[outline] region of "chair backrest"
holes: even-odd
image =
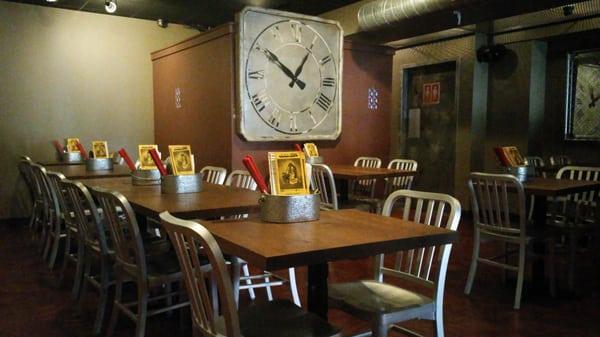
[[[53,191],[50,187],[50,184],[48,180],[47,173],[46,169],[42,166],[37,164],[32,163],[31,165],[33,176],[36,182],[40,194],[39,196],[43,202],[46,210],[55,212],[55,214],[59,214],[59,206],[57,198],[54,195]]]
[[[25,182],[28,188],[31,195],[31,197],[35,199],[36,195],[36,193],[35,189],[37,188],[35,184],[31,167],[31,163],[33,163],[29,160],[24,159],[19,161],[18,165],[18,169],[21,176]]]
[[[207,229],[195,222],[182,220],[174,217],[166,211],[160,214],[162,226],[166,230],[176,252],[181,268],[192,310],[193,323],[195,327],[201,331],[203,336],[221,336],[216,330],[214,312],[205,280],[199,254],[205,255],[208,259],[212,268],[213,280],[216,280],[221,304],[221,310],[225,320],[226,336],[235,337],[241,337],[239,321],[230,278],[223,255],[215,239]]]
[[[490,235],[494,235],[511,236],[525,240],[525,228],[527,219],[525,201],[525,192],[522,184],[515,176],[507,174],[491,174],[475,172],[470,174],[468,185],[470,192],[475,230],[479,230],[483,233]],[[515,213],[518,218],[516,221],[511,220],[510,215]],[[517,196],[514,201],[512,196]]]
[[[557,173],[556,178],[559,179],[581,180],[590,181],[600,181],[600,167],[567,166],[560,169]],[[590,191],[586,192],[578,193],[567,196],[567,198],[575,201],[594,202],[597,198],[598,191]]]
[[[529,166],[536,167],[543,167],[545,166],[545,162],[544,161],[541,157],[537,156],[527,156],[526,159],[527,161]]]
[[[210,183],[222,185],[226,179],[227,171],[225,168],[219,167],[210,166],[206,166],[201,169],[201,171],[203,174],[203,180]]]
[[[443,298],[445,280],[452,244],[438,246],[423,247],[397,253],[396,260],[394,268],[385,268],[383,255],[379,255],[376,259],[376,270],[375,279],[382,283],[384,275],[397,277],[423,285],[430,288],[434,289],[434,298],[440,306]],[[390,216],[395,205],[399,200],[403,206],[401,218],[409,221],[456,231],[458,227],[461,215],[461,207],[459,201],[451,196],[444,194],[406,190],[399,190],[394,192],[386,199],[382,212],[383,216]],[[437,271],[431,272],[437,262]]]
[[[321,164],[313,164],[312,166],[311,185],[314,190],[318,191],[320,197],[321,203],[321,207],[325,209],[334,210],[338,209],[337,193],[334,178],[331,169],[327,165]]]
[[[554,155],[549,157],[550,165],[570,165],[571,163],[571,158],[565,155]]]
[[[256,182],[253,179],[249,172],[244,170],[233,170],[227,177],[226,182],[225,180],[225,185],[230,186],[242,188],[252,190],[256,190],[257,186]]]
[[[357,194],[369,194],[371,198],[374,197],[376,179],[363,179],[358,181],[358,183],[352,185],[352,190]],[[354,166],[358,167],[381,168],[381,159],[374,157],[359,157],[354,161]]]
[[[66,210],[74,214],[74,219],[80,234],[80,238],[86,242],[91,243],[95,243],[99,244],[101,255],[108,256],[108,245],[104,227],[97,207],[90,192],[81,182],[65,179],[60,182],[60,186],[64,191],[66,202],[69,208]]]
[[[73,222],[69,222],[70,218],[68,215],[67,207],[64,191],[60,186],[60,182],[66,178],[62,173],[50,171],[47,171],[46,175],[47,175],[49,186],[53,192],[54,196],[55,196],[59,206],[59,210],[61,214],[64,214],[64,220],[70,224]]]
[[[405,176],[403,177],[395,177],[389,180],[387,180],[386,193],[391,193],[393,190],[404,189],[410,190],[415,176]],[[394,159],[388,164],[387,168],[408,171],[417,171],[418,164],[417,161],[408,159]]]
[[[128,269],[129,271],[136,272],[141,279],[147,279],[147,269],[143,244],[141,235],[133,209],[125,197],[121,194],[115,191],[111,191],[97,187],[93,187],[90,192],[96,199],[103,212],[106,225],[110,234],[112,247],[116,254],[116,263]]]

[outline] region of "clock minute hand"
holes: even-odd
[[[294,83],[296,83],[300,80],[298,78],[301,73],[306,62],[310,53],[308,52],[307,52],[296,71],[292,80],[289,84],[290,87],[293,87]],[[299,82],[298,85],[301,88],[299,89],[304,89],[304,86],[300,86]]]
[[[294,80],[294,74],[285,65],[281,63],[277,56],[267,49],[263,49],[263,51],[269,60],[279,67],[291,80]],[[305,83],[300,80],[296,80],[296,82],[301,89],[305,88]]]

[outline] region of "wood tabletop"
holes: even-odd
[[[132,185],[130,177],[115,178],[86,179],[81,181],[88,187],[98,186],[103,188],[120,192],[126,197],[136,212],[150,217],[157,218],[159,213],[166,210],[179,217],[188,219],[214,217],[239,214],[252,213],[259,210],[258,200],[260,196],[259,192],[227,186],[204,183],[202,192],[193,193],[173,194],[162,194],[160,185],[148,186],[138,186]]]
[[[59,165],[48,167],[48,171],[61,172],[67,179],[77,179],[75,180],[84,179],[100,178],[123,177],[130,177],[130,170],[126,166],[120,165],[114,165],[113,170],[105,170],[87,171],[86,166],[84,165]]]
[[[541,196],[553,196],[564,195],[594,190],[600,190],[600,182],[577,180],[564,179],[544,178],[534,178],[527,181],[523,184],[526,193]]]
[[[457,232],[410,222],[395,218],[355,210],[321,211],[320,220],[308,222],[283,224],[263,222],[256,218],[251,218],[236,220],[208,221],[198,221],[214,235],[222,249],[227,253],[237,256],[264,270],[277,270],[296,266],[313,265],[343,259],[368,257],[381,253],[387,253],[406,249],[454,242],[458,237]]]
[[[408,176],[415,175],[418,173],[414,171],[399,170],[384,168],[378,168],[358,167],[351,165],[341,165],[333,164],[329,166],[335,178],[340,179],[366,179],[381,178],[403,176]]]

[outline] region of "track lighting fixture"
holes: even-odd
[[[116,0],[109,0],[105,1],[105,8],[106,12],[111,13],[112,13],[116,12],[117,8],[117,5]]]

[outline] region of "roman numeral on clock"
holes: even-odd
[[[251,97],[253,103],[258,112],[262,112],[271,102],[271,99],[264,89],[263,89]]]
[[[328,111],[330,106],[332,102],[332,100],[328,97],[322,93],[321,93],[317,99],[315,103],[325,111]]]
[[[248,73],[248,77],[252,79],[263,79],[264,77],[264,70],[259,70],[255,71],[252,71]]]
[[[292,116],[294,115],[290,116],[290,132],[296,132],[298,131],[297,122],[296,116]]]
[[[309,116],[313,123],[313,124],[317,124],[317,122],[311,110],[306,111],[308,112],[308,116]]]
[[[268,118],[269,123],[277,127],[279,127],[280,122],[281,118],[281,113],[276,107],[271,113],[271,115],[269,119]]]
[[[334,87],[335,85],[335,79],[331,77],[327,77],[322,79],[322,86],[330,87]]]
[[[328,55],[326,56],[319,61],[320,65],[322,66],[326,64],[332,60],[332,59],[331,55]]]
[[[292,23],[290,24],[292,31],[292,36],[294,40],[298,43],[301,43],[302,37],[302,29],[299,23]]]

